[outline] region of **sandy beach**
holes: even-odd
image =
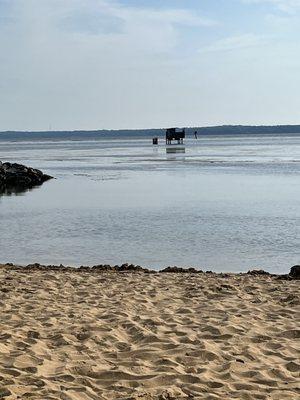
[[[25,270],[2,266],[0,270],[0,297],[1,307],[0,330],[0,398],[11,399],[67,400],[114,399],[196,399],[295,400],[300,397],[299,382],[299,339],[300,335],[299,316],[299,280],[280,280],[273,276],[238,274],[157,274],[43,270]]]

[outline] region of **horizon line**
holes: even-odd
[[[125,128],[111,129],[107,128],[93,129],[73,129],[67,130],[69,129],[47,130],[6,130],[0,131],[0,134],[5,133],[48,133],[75,132],[73,133],[80,132],[111,132],[130,131],[134,132],[139,131],[162,130],[168,129],[164,127],[157,128]],[[300,127],[300,123],[298,124],[277,124],[273,125],[261,124],[256,125],[246,124],[224,124],[220,125],[188,126],[180,126],[180,128],[189,129],[207,129],[214,128],[231,127],[260,128],[285,127]]]

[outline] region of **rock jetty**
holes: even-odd
[[[4,190],[7,189],[16,188],[29,189],[40,185],[46,181],[54,178],[45,174],[41,171],[37,169],[31,168],[20,164],[7,162],[3,163],[0,160],[0,189]]]

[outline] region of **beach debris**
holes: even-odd
[[[27,337],[30,339],[39,339],[40,337],[40,333],[37,331],[33,330],[29,330],[27,333]]]
[[[258,270],[254,269],[256,270],[251,270],[247,272],[247,274],[252,275],[270,275],[270,273],[266,271],[262,270]]]
[[[188,268],[184,268],[175,266],[170,266],[158,272],[163,273],[200,273],[203,271],[200,271],[192,267]]]
[[[92,267],[93,272],[94,271],[100,272],[113,271],[115,270],[115,267],[111,266],[107,264],[98,264],[100,265],[96,265]],[[80,269],[84,269],[88,268],[90,270],[92,268],[87,267],[80,267]]]
[[[125,263],[120,266],[117,265],[113,266],[107,264],[101,265],[103,264],[92,266],[92,270],[100,272],[108,271],[119,272],[141,272],[146,273],[151,272],[146,268],[144,268],[138,265],[137,265]]]
[[[109,272],[116,273],[138,273],[155,274],[160,273],[195,274],[204,274],[212,277],[217,276],[220,278],[229,278],[234,275],[237,276],[243,276],[247,275],[254,276],[262,276],[279,280],[287,280],[291,281],[300,279],[299,275],[300,271],[300,266],[298,265],[292,267],[289,274],[272,274],[263,270],[253,270],[246,273],[225,274],[221,272],[206,271],[206,272],[193,267],[183,268],[185,267],[169,266],[160,270],[153,270],[137,265],[126,263],[120,265],[100,264],[92,266],[85,266],[83,265],[79,267],[71,266],[66,266],[62,264],[58,265],[43,265],[39,263],[34,263],[26,265],[16,265],[12,263],[0,263],[0,269],[4,269],[8,271],[47,271],[72,272],[101,273]],[[229,285],[221,284],[218,290],[230,290],[233,288]],[[246,287],[245,289],[248,293],[253,294],[252,287]],[[278,289],[276,288],[272,288],[272,292]]]
[[[124,264],[122,264],[117,270],[122,272],[127,271],[144,272],[149,270],[138,265],[136,267],[134,264],[130,264],[126,263]]]

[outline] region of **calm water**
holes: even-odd
[[[169,265],[193,266],[220,271],[243,271],[254,267],[264,268],[274,272],[287,272],[291,266],[300,262],[300,135],[268,136],[251,135],[230,137],[212,136],[186,142],[185,153],[167,153],[164,145],[154,148],[151,144],[151,139],[117,140],[101,139],[94,141],[36,141],[32,142],[0,141],[0,160],[24,163],[41,169],[57,178],[30,192],[0,196],[0,219],[1,223],[0,252],[1,262],[27,263],[32,262],[89,265],[100,263],[118,264],[128,262],[156,268]]]

